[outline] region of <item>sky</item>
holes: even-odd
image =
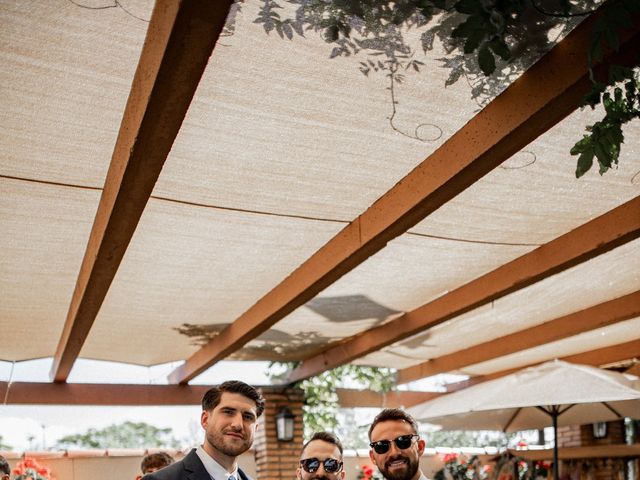
[[[84,432],[90,428],[101,428],[126,421],[145,422],[161,428],[172,427],[174,436],[188,445],[193,445],[201,441],[201,430],[199,424],[200,406],[124,407],[104,407],[3,405],[0,401],[0,434],[3,438],[3,443],[10,445],[15,451],[48,448],[55,444],[56,440],[66,435]],[[167,375],[180,363],[172,363],[148,367],[78,359],[69,377],[69,383],[114,383],[165,384]],[[230,379],[238,379],[254,385],[265,385],[270,383],[266,373],[268,362],[220,362],[189,383],[194,384],[217,384]],[[51,358],[14,363],[0,361],[0,381],[10,381],[49,382],[48,374],[52,363]]]

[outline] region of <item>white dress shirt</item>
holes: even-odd
[[[212,480],[228,480],[232,475],[236,480],[240,480],[237,463],[234,466],[234,470],[230,473],[214,459],[199,445],[196,450],[196,453],[202,462],[205,468]]]

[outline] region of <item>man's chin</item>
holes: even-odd
[[[409,480],[415,475],[411,473],[409,464],[406,464],[401,467],[391,468],[385,468],[385,470],[381,472],[386,480]]]
[[[228,456],[238,456],[248,450],[250,448],[245,444],[240,445],[234,444],[236,445],[230,445],[228,444],[223,446],[224,447],[219,450],[223,453]]]

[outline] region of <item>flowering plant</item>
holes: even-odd
[[[441,457],[445,466],[434,475],[434,480],[483,480],[487,478],[489,472],[481,467],[478,457],[474,455],[468,459],[464,456],[454,453],[449,453]]]
[[[519,457],[509,455],[505,455],[496,463],[496,473],[493,478],[497,480],[542,480],[548,477],[551,467],[550,463],[543,461],[527,461]]]
[[[365,465],[357,467],[358,472],[357,480],[382,480],[379,474],[372,465]]]
[[[19,462],[13,472],[15,476],[13,480],[56,480],[51,476],[51,472],[50,468],[39,464],[36,460],[30,457],[25,457],[23,461]]]

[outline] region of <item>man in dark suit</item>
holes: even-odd
[[[207,391],[202,400],[201,424],[206,433],[203,445],[193,449],[184,459],[153,473],[144,476],[142,480],[252,480],[238,468],[236,458],[251,447],[258,422],[258,417],[264,412],[264,398],[256,389],[241,381],[228,381]]]

